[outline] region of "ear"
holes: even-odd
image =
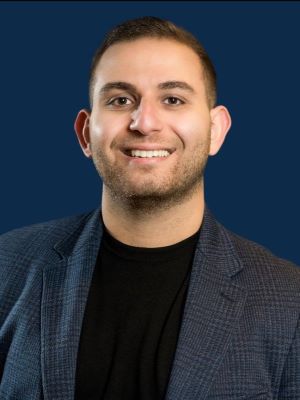
[[[90,114],[87,110],[83,109],[81,110],[80,110],[76,118],[74,123],[74,127],[78,140],[83,152],[84,153],[86,157],[91,158],[92,155],[90,141],[90,132],[89,128]]]
[[[214,155],[218,152],[222,145],[225,139],[226,135],[229,130],[231,126],[231,118],[229,112],[226,107],[222,106],[217,106],[210,111],[211,119],[211,138],[209,155]]]

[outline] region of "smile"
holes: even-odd
[[[148,151],[142,150],[130,150],[130,156],[133,157],[145,158],[160,157],[166,157],[170,155],[169,151],[165,150],[152,150]]]

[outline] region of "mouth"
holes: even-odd
[[[176,149],[126,149],[122,152],[126,155],[132,158],[166,158],[172,154],[175,150]]]

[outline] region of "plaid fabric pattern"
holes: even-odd
[[[210,212],[206,209],[194,260],[180,332],[165,400],[219,400],[300,399],[300,331],[299,322],[300,300],[300,269],[291,263],[276,257],[263,247],[241,238],[227,230],[217,222]],[[10,231],[0,237],[0,400],[74,400],[76,360],[82,321],[92,275],[102,235],[100,208],[90,213],[48,222]]]

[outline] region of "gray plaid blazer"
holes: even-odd
[[[223,228],[206,209],[194,260],[180,332],[165,400],[217,400],[300,399],[300,331],[299,322],[300,300],[300,270],[291,263],[277,258],[264,248],[237,236]],[[84,311],[102,233],[100,208],[90,213],[48,222],[10,231],[0,237],[0,400],[74,400],[76,360]]]

